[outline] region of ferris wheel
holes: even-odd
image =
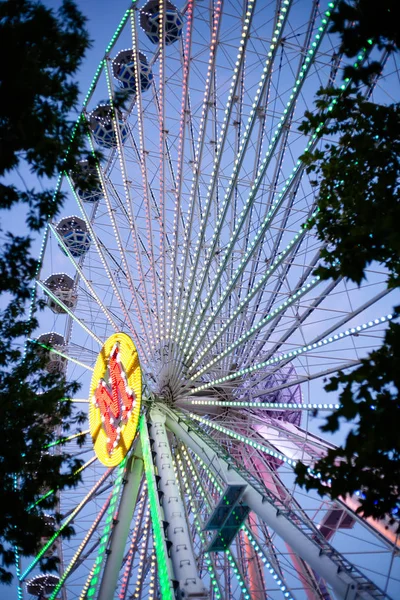
[[[398,538],[387,522],[362,519],[357,513],[358,495],[333,501],[296,487],[293,469],[299,459],[311,467],[336,441],[321,437],[318,426],[323,416],[338,407],[323,391],[323,377],[355,367],[368,352],[379,345],[391,316],[385,271],[374,264],[360,288],[344,280],[322,281],[314,274],[323,246],[313,229],[303,227],[315,212],[318,192],[312,185],[299,157],[321,144],[318,130],[307,136],[298,132],[305,110],[311,110],[319,86],[350,84],[342,79],[338,40],[327,33],[335,2],[308,0],[188,0],[178,7],[167,0],[132,1],[110,42],[85,99],[81,118],[88,126],[88,147],[95,157],[59,179],[59,187],[69,193],[64,216],[48,226],[42,248],[42,266],[36,290],[49,303],[38,342],[51,349],[47,368],[82,382],[82,398],[74,400],[88,410],[90,433],[82,446],[77,432],[68,436],[68,449],[84,460],[81,486],[59,496],[60,524],[49,514],[48,532],[38,556],[18,561],[18,598],[179,599],[378,599],[400,597]],[[388,103],[399,80],[395,59],[383,55],[384,73],[365,94]],[[60,559],[58,573],[40,573],[40,558],[55,555]],[[72,523],[76,534],[70,540],[62,539],[63,528]],[[89,190],[81,185],[82,178],[93,180]],[[124,104],[118,101],[121,88],[128,95]],[[354,60],[361,63],[369,58],[364,52]]]

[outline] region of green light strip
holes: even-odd
[[[295,349],[286,353],[279,355],[264,362],[244,368],[229,375],[211,381],[204,385],[195,388],[188,392],[188,396],[209,388],[215,385],[229,381],[236,378],[259,370],[269,366],[277,364],[283,361],[288,361],[297,356],[325,346],[350,336],[357,335],[361,332],[377,326],[393,319],[393,314],[388,314],[383,316],[379,317],[357,326],[349,328],[337,334],[330,335],[329,337],[322,337],[315,342]],[[319,406],[312,405],[312,408],[319,408]]]
[[[59,351],[52,347],[42,343],[37,340],[36,340],[29,338],[27,341],[38,345],[45,349],[66,359],[71,362],[72,362],[88,370],[93,371],[95,370],[91,367]]]
[[[143,455],[145,473],[147,482],[151,517],[153,529],[153,541],[156,552],[160,587],[162,600],[174,600],[175,597],[171,580],[172,578],[169,572],[169,567],[170,561],[168,554],[162,525],[163,517],[160,507],[151,452],[149,437],[145,415],[141,415],[139,429]]]
[[[72,311],[43,283],[39,280],[36,280],[36,284],[55,302],[90,335],[94,339],[101,345],[104,343],[75,315],[73,311]]]
[[[237,579],[243,595],[246,600],[250,600],[251,598],[244,579],[241,574],[234,557],[229,548],[226,548],[225,551],[230,565]],[[205,492],[204,493],[203,485],[196,473],[186,449],[183,446],[183,453],[190,470],[194,479],[197,483],[200,489],[200,492],[208,507],[211,508],[211,505]],[[221,494],[221,496],[223,492],[222,488],[210,472],[206,465],[203,463],[204,466],[210,479]],[[194,515],[196,519],[196,509],[193,507]]]
[[[66,580],[85,547],[93,534],[97,528],[107,509],[109,505],[112,496],[112,492],[107,499],[95,520],[85,536],[84,540],[83,540],[75,554],[71,560],[68,566],[64,571],[56,587],[50,596],[49,600],[56,600],[56,596]]]
[[[97,556],[89,581],[87,581],[82,591],[86,596],[88,598],[92,598],[96,593],[100,577],[100,573],[105,556],[111,530],[113,525],[113,521],[118,510],[117,502],[122,485],[127,461],[127,456],[124,457],[118,468],[118,472],[114,484],[109,505],[107,510],[107,514],[101,538]]]
[[[50,448],[69,441],[85,435],[89,433],[90,433],[90,429],[77,433],[67,437],[61,438],[58,440],[49,444],[45,445],[44,448]]]
[[[75,517],[86,504],[93,494],[103,483],[111,473],[113,469],[108,469],[92,488],[85,497],[68,517],[61,526],[56,532],[43,547],[34,559],[21,576],[20,581],[23,581],[36,565],[42,557],[53,544],[54,542],[60,535],[65,528]]]
[[[31,504],[28,508],[27,510],[30,511],[49,496],[55,492],[57,490],[54,489],[50,490],[45,494],[40,497],[36,502]],[[98,459],[95,455],[94,457],[84,464],[84,465],[74,472],[74,476],[78,474]]]
[[[178,481],[182,481],[185,487],[186,493],[188,497],[194,519],[195,526],[199,537],[204,546],[207,542],[197,511],[193,498],[187,476],[186,476],[180,454],[177,454],[177,459],[180,470],[180,477],[178,477],[176,465],[174,464],[175,474]],[[207,553],[204,553],[204,558],[207,565],[208,573],[210,577],[211,583],[214,589],[214,597],[219,600],[222,596],[222,592],[219,585],[219,581],[215,573],[213,562]]]

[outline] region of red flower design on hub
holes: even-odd
[[[126,375],[122,367],[119,350],[119,345],[116,343],[110,355],[107,367],[108,377],[108,385],[104,378],[100,379],[92,400],[96,407],[100,409],[101,417],[104,429],[107,436],[107,450],[110,455],[117,446],[121,435],[121,431],[131,415],[136,398],[134,393],[128,386]]]

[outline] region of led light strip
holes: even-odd
[[[53,353],[58,355],[63,358],[80,366],[88,370],[93,371],[94,369],[88,365],[77,360],[59,351],[52,347],[42,343],[37,340],[31,339],[29,337],[27,341],[37,345]]]
[[[49,600],[56,600],[56,596],[74,567],[76,563],[79,559],[82,552],[91,538],[93,534],[96,530],[102,519],[110,503],[112,495],[112,491],[100,511],[95,520],[82,541],[66,569],[64,571],[56,587],[50,596]]]
[[[166,216],[165,195],[165,145],[166,141],[165,124],[165,37],[166,0],[159,0],[158,4],[159,12],[158,24],[159,28],[159,42],[158,46],[159,54],[159,109],[158,113],[159,133],[159,213],[159,266],[160,274],[159,289],[160,311],[158,315],[158,320],[160,336],[160,342],[164,341],[164,316],[166,295],[166,265],[165,242],[165,220]]]
[[[250,530],[244,523],[241,528],[246,534],[265,567],[268,569],[274,580],[284,594],[284,597],[290,600],[295,600],[289,591],[287,586],[277,572],[273,567],[264,551],[260,547]],[[207,475],[221,495],[223,492],[223,488],[218,482],[209,468],[200,457],[196,454],[196,459],[201,465],[207,473]],[[198,481],[197,475],[190,462],[189,457],[184,446],[180,447],[185,456],[191,469],[193,477]]]
[[[195,301],[191,311],[193,315],[203,288],[210,261],[213,255],[217,238],[217,230],[220,218],[228,206],[239,172],[256,119],[258,104],[269,77],[275,55],[279,46],[279,42],[287,17],[290,0],[283,0],[280,13],[273,40],[270,46],[268,55],[259,84],[242,141],[234,164],[234,168],[224,198],[224,203],[217,220],[212,239],[212,243],[200,274],[202,282],[195,294]],[[226,137],[225,133],[230,119],[234,94],[241,65],[244,59],[244,43],[248,36],[248,30],[255,2],[249,2],[248,9],[243,28],[239,50],[229,95],[222,126],[221,135],[217,144],[217,150],[206,197],[206,210],[202,219],[195,250],[198,256],[204,235],[211,202],[217,180],[217,176]],[[199,258],[191,267],[190,279],[192,283]],[[191,323],[191,318],[183,329],[183,338]],[[188,290],[186,296],[190,295]],[[205,301],[209,300],[207,295]]]
[[[101,185],[114,235],[122,262],[129,289],[131,293],[136,313],[142,329],[146,351],[143,351],[141,341],[131,320],[129,313],[126,308],[125,304],[120,297],[118,290],[116,294],[126,318],[131,325],[130,329],[134,336],[138,348],[141,348],[141,352],[144,357],[150,356],[150,350],[147,341],[147,337],[151,330],[148,312],[145,304],[145,313],[147,317],[147,327],[145,327],[142,316],[142,312],[139,308],[134,285],[124,249],[116,222],[114,211],[112,209],[102,170],[97,159],[96,160],[96,168]],[[118,155],[125,197],[127,202],[129,219],[131,230],[133,233],[131,211],[131,198],[127,182],[125,163],[122,158],[123,154],[122,147],[120,127],[113,101],[113,96],[108,66],[104,60],[107,86],[112,114],[112,121],[115,138],[117,142]],[[146,290],[144,283],[143,271],[141,262],[138,258],[136,239],[136,231],[132,237],[137,265],[142,288]],[[115,294],[117,287],[114,283],[107,265],[105,267],[109,279]],[[92,151],[93,157],[96,157],[91,134],[87,134]]]
[[[293,468],[296,466],[297,462],[281,453],[271,449],[266,446],[255,441],[240,434],[230,430],[207,419],[199,416],[194,413],[189,413],[189,417],[203,424],[229,436],[269,455],[288,464]]]
[[[304,403],[306,404],[294,403],[278,403],[242,401],[229,401],[207,400],[192,400],[190,400],[190,405],[213,406],[240,408],[252,408],[257,410],[280,411],[278,412],[285,411],[302,410],[306,411],[323,410],[334,410],[339,409],[341,405],[332,403],[328,404]]]
[[[136,584],[135,589],[133,593],[132,598],[138,598],[140,593],[142,589],[142,578],[144,567],[144,562],[147,549],[148,545],[149,536],[150,514],[150,507],[148,507],[146,513],[143,529],[142,536],[142,540],[139,552],[139,563],[136,570],[135,576],[136,580]]]
[[[89,428],[88,430],[83,431],[72,435],[67,437],[62,438],[56,441],[45,445],[44,448],[49,448],[72,440],[83,436],[89,433],[90,432]]]
[[[139,428],[143,455],[144,467],[147,482],[153,533],[153,542],[156,552],[158,568],[161,597],[162,600],[174,600],[174,596],[171,578],[169,571],[169,559],[162,525],[163,519],[159,502],[153,462],[150,445],[149,437],[145,415],[141,416]]]
[[[103,344],[102,340],[83,323],[74,313],[74,312],[67,307],[64,302],[61,301],[44,283],[39,280],[36,280],[36,284],[55,302],[77,323],[81,326],[82,329],[87,333],[97,342],[101,345]]]
[[[180,274],[177,278],[178,287],[174,307],[172,325],[176,341],[178,341],[183,323],[183,316],[186,311],[188,303],[188,297],[185,291],[182,295],[182,287],[185,283],[187,266],[189,254],[191,234],[192,228],[199,175],[199,167],[203,151],[209,100],[211,89],[212,74],[215,64],[217,50],[218,46],[217,40],[221,20],[222,0],[216,0],[214,4],[213,26],[210,44],[210,49],[205,86],[205,90],[202,105],[202,110],[197,143],[194,160],[194,171],[188,206],[188,216],[184,231],[184,241],[181,262],[179,270]],[[180,315],[177,327],[176,324],[178,314]],[[190,280],[189,287],[193,284]],[[181,309],[181,301],[183,301],[183,305]]]
[[[56,539],[57,539],[68,524],[73,520],[103,483],[109,476],[114,469],[108,469],[100,478],[84,498],[72,512],[56,532],[43,547],[21,576],[20,581],[23,581],[36,565],[42,557],[53,544]]]
[[[175,291],[175,279],[177,263],[178,249],[178,240],[180,219],[181,201],[181,195],[183,180],[183,170],[184,154],[186,113],[188,104],[189,88],[190,57],[193,21],[193,0],[188,0],[187,4],[186,19],[187,21],[185,42],[183,52],[183,66],[182,89],[178,148],[177,166],[177,186],[175,194],[173,225],[173,235],[171,248],[172,254],[170,272],[170,282],[168,296],[168,302],[166,322],[166,337],[168,341],[171,332],[170,327],[172,316],[172,306],[174,301]]]
[[[236,348],[255,334],[259,330],[266,326],[274,318],[285,311],[290,306],[305,295],[320,283],[320,276],[316,276],[309,283],[304,285],[300,288],[291,296],[252,327],[233,343],[229,345],[226,349],[209,362],[190,378],[190,382],[196,379],[216,363],[229,354]]]
[[[54,489],[50,490],[45,494],[40,497],[36,502],[31,504],[28,508],[27,511],[31,510],[41,502],[56,491],[57,490]],[[74,475],[77,475],[98,459],[95,455],[94,457],[84,464],[84,465],[74,472]]]
[[[128,586],[132,565],[134,554],[138,540],[139,526],[142,520],[147,498],[147,482],[144,481],[141,497],[139,501],[138,508],[135,520],[135,524],[131,539],[130,547],[128,553],[125,564],[124,575],[123,573],[122,579],[121,588],[118,596],[120,600],[124,600],[127,592]]]
[[[194,522],[197,532],[202,544],[205,545],[207,542],[197,511],[193,498],[187,476],[179,453],[176,456],[180,472],[180,476],[178,476],[177,468],[174,461],[174,468],[177,481],[183,482],[189,501],[194,520]],[[204,559],[206,563],[208,572],[214,592],[214,597],[218,600],[223,597],[219,586],[219,582],[214,569],[213,563],[208,553],[204,553]]]
[[[279,587],[283,594],[283,596],[289,600],[295,600],[289,591],[287,587],[275,570],[272,566],[267,557],[259,545],[247,526],[243,524],[241,528],[245,533],[254,549],[257,553],[259,557],[272,576],[275,582]]]
[[[97,557],[94,564],[94,568],[91,574],[89,582],[87,581],[83,589],[84,595],[90,598],[95,595],[99,581],[99,577],[102,565],[106,552],[108,542],[113,523],[114,518],[118,510],[117,501],[123,482],[127,460],[127,456],[126,456],[119,465],[117,475],[114,484],[108,508],[107,513],[98,551]]]
[[[225,553],[228,559],[228,561],[235,575],[244,598],[250,600],[251,598],[244,579],[241,574],[233,555],[229,548],[226,548]],[[195,523],[201,540],[204,544],[206,541],[193,499],[186,475],[183,475],[183,477],[191,505],[194,516]],[[207,560],[207,566],[212,584],[215,590],[216,586],[220,595],[215,597],[223,597],[219,587],[219,583],[214,571],[213,564],[210,559],[210,565]],[[195,473],[193,466],[188,460],[187,462],[192,474],[196,475],[195,479],[199,486],[201,494],[209,508],[211,508],[208,498],[203,489],[202,484]],[[187,461],[186,449],[183,453]],[[206,559],[207,554],[203,555]],[[183,465],[181,470],[183,474]],[[218,490],[221,491],[222,487]]]
[[[393,314],[389,314],[380,317],[357,326],[349,328],[337,334],[333,334],[326,338],[323,338],[311,344],[300,347],[293,350],[270,359],[267,361],[245,368],[226,376],[211,381],[204,385],[195,388],[189,391],[188,396],[209,388],[215,385],[229,381],[236,378],[259,370],[271,365],[277,364],[285,360],[292,359],[299,355],[306,353],[350,336],[359,334],[361,332],[375,327],[393,319]]]
[[[94,243],[99,257],[112,288],[123,312],[129,328],[141,348],[141,344],[132,321],[113,278],[109,267],[99,243],[96,232],[94,230],[92,224],[87,215],[80,199],[76,193],[70,177],[66,174],[66,178],[70,186],[73,195],[77,203],[89,232]],[[102,191],[107,203],[108,197],[99,167],[97,165],[97,169],[102,189]],[[94,154],[94,149],[92,144],[90,135],[88,133],[89,142],[91,145],[93,156]],[[116,235],[116,231],[114,227],[114,232]],[[125,269],[128,265],[124,265]]]
[[[240,303],[213,338],[204,348],[192,364],[192,367],[196,366],[207,352],[211,348],[229,326],[236,317],[240,314],[243,309],[251,300],[270,277],[302,240],[307,231],[303,226],[268,268],[260,279],[252,287],[250,292]],[[211,315],[204,326],[200,331],[200,337],[192,345],[187,357],[190,358],[194,353],[206,334],[208,325],[213,316]]]
[[[151,280],[153,311],[155,315],[159,315],[158,306],[158,298],[156,288],[156,262],[154,254],[151,208],[149,193],[149,189],[147,165],[144,136],[143,111],[141,85],[139,68],[134,69],[135,75],[136,95],[137,117],[137,125],[139,133],[139,160],[142,177],[144,204],[145,208],[146,230],[148,249],[151,258],[149,268],[149,272]],[[134,10],[131,13],[131,24],[132,46],[136,64],[140,65],[139,51],[137,41],[137,31]],[[159,331],[154,331],[155,342],[153,343],[152,350],[154,351],[159,341]],[[133,226],[134,218],[134,214],[129,214],[130,218]],[[138,253],[138,246],[135,238],[135,252]],[[153,331],[153,320],[151,319],[150,325]],[[144,288],[147,292],[146,285]]]
[[[54,225],[50,224],[48,225],[55,236],[57,241],[60,245],[63,250],[70,260],[75,269],[79,274],[82,279],[108,320],[116,332],[120,330],[119,329],[109,313],[100,299],[96,293],[93,287],[84,274],[82,269],[74,259],[72,255],[60,236],[59,235]]]
[[[229,294],[233,286],[241,274],[257,245],[261,240],[273,218],[285,199],[297,177],[304,168],[302,160],[298,160],[285,184],[284,184],[280,193],[275,201],[245,253],[240,264],[228,284],[222,296],[217,303],[215,313],[208,318],[207,326],[214,320],[216,315]],[[211,300],[212,295],[215,290],[220,275],[223,270],[223,266],[220,266],[219,270],[215,276],[211,287],[205,298],[202,311],[198,314],[189,336],[186,336],[186,340],[185,351],[189,347],[192,339],[196,333],[198,324],[201,322],[205,311]],[[310,152],[318,141],[320,132],[324,123],[322,120],[307,144],[305,149],[302,154]],[[235,240],[232,237],[224,254],[224,260],[229,258]],[[367,55],[367,51],[363,50],[357,57],[357,61],[353,65],[356,69]],[[348,77],[339,89],[345,90],[351,82]],[[333,98],[327,111],[332,111],[334,106],[338,100]],[[316,39],[320,41],[321,35],[317,34]],[[296,84],[302,83],[300,79],[297,79]],[[333,9],[333,2],[328,6]],[[194,315],[194,306],[192,311]]]

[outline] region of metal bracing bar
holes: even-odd
[[[204,532],[204,523],[195,505],[191,485],[193,478],[199,487],[201,496],[204,500],[207,507],[210,512],[212,511],[212,502],[209,495],[209,490],[205,488],[191,460],[190,456],[185,449],[184,454],[188,466],[192,474],[192,477],[188,476],[186,470],[183,478],[195,518],[196,524],[199,528],[199,535],[203,545],[207,541]],[[230,565],[234,567],[234,572],[240,586],[243,594],[251,597],[247,588],[244,576],[236,562],[231,550],[228,548],[225,552],[228,558]],[[211,561],[211,563],[216,579],[218,590],[222,598],[221,588],[221,584],[216,574],[215,560],[213,559],[211,554],[207,554],[206,562]],[[180,455],[178,452],[178,461],[181,466],[182,463]],[[221,487],[217,485],[219,493],[223,491]],[[215,587],[214,581],[212,581],[213,586],[215,590]]]
[[[215,568],[215,562],[210,554],[204,552],[204,547],[207,541],[206,535],[203,529],[204,524],[200,514],[199,513],[199,508],[194,501],[195,492],[193,492],[193,480],[188,473],[186,466],[182,460],[182,457],[179,451],[176,454],[176,460],[181,473],[177,478],[181,485],[182,495],[186,492],[193,517],[195,529],[200,540],[201,550],[203,559],[207,565],[207,569],[209,572],[211,583],[217,598],[222,596],[221,584]],[[203,488],[202,494],[208,505],[206,493]]]
[[[185,419],[167,407],[162,407],[166,414],[166,425],[174,434],[188,446],[212,469],[219,467],[219,472],[227,482],[236,483],[247,486],[242,500],[286,542],[322,577],[332,586],[339,598],[349,600],[382,600],[388,596],[383,592],[325,540],[317,528],[283,505],[256,479],[225,453],[221,447],[205,433],[198,430],[194,423]]]
[[[162,495],[162,503],[165,519],[168,523],[167,532],[168,539],[171,544],[170,553],[172,561],[174,577],[178,582],[181,593],[193,599],[207,598],[208,594],[198,574],[196,560],[193,549],[188,524],[185,517],[185,511],[174,469],[174,463],[165,426],[165,415],[154,407],[150,412],[151,438],[154,442],[153,446],[154,460],[159,479],[158,488]]]
[[[206,298],[209,300],[215,291],[218,282],[224,271],[227,262],[232,252],[233,246],[246,219],[262,180],[282,134],[285,130],[286,125],[290,119],[295,103],[300,92],[307,72],[311,64],[311,60],[308,55],[299,71],[290,101],[287,105],[285,112],[276,130],[271,143],[256,178],[237,225],[228,245],[215,277],[213,287],[209,291]],[[222,224],[226,215],[226,209],[219,218],[219,222],[214,230],[213,241],[210,251],[214,251],[216,240],[219,234],[218,231]],[[316,38],[315,46],[309,51],[313,56],[318,49],[322,36],[318,34]],[[238,169],[236,170],[238,159],[235,163],[235,170],[230,181],[233,181],[238,175]],[[201,293],[204,283],[204,277],[199,293]],[[190,343],[191,337],[190,334],[187,340],[187,344]],[[230,185],[229,192],[231,195],[233,189]],[[209,265],[206,263],[204,267],[205,272]],[[326,25],[328,19],[323,19],[323,23]],[[227,191],[225,198],[229,195]]]
[[[387,288],[382,291],[344,317],[326,330],[319,336],[313,339],[310,343],[311,344],[318,342],[321,338],[325,338],[339,328],[347,324],[352,319],[377,302],[391,292],[392,288]],[[294,331],[291,327],[286,334],[279,340],[271,351],[267,354],[266,359],[271,357]],[[307,309],[304,314],[307,316],[316,308],[318,299],[316,299],[312,306]],[[333,288],[329,287],[323,294],[325,298]],[[300,318],[300,324],[304,321],[303,314]]]
[[[129,533],[130,525],[135,508],[143,472],[143,461],[141,444],[137,443],[132,455],[130,465],[127,469],[126,474],[126,480],[122,493],[118,511],[118,520],[113,527],[106,560],[100,585],[97,600],[109,600],[114,597],[115,591],[117,587],[119,573],[121,567],[126,543]]]
[[[87,532],[82,542],[68,565],[62,573],[62,575],[56,587],[48,600],[55,600],[59,591],[61,588],[65,589],[64,584],[69,575],[74,572],[78,565],[82,554],[90,540],[95,533],[109,505],[112,493],[110,493],[91,526]]]
[[[53,225],[49,224],[50,229],[55,236],[57,241],[60,245],[63,250],[70,260],[75,269],[79,274],[81,278],[84,282],[86,286],[90,291],[91,294],[105,315],[115,331],[119,331],[119,329],[115,322],[112,318],[108,310],[98,296],[95,291],[92,285],[89,281],[84,274],[82,269],[75,260],[67,247]],[[124,306],[121,298],[118,291],[117,291],[116,295],[121,304],[121,308]]]
[[[124,573],[122,578],[122,582],[119,593],[119,597],[121,600],[125,600],[131,575],[133,562],[135,557],[138,545],[138,539],[145,513],[145,509],[147,504],[147,485],[145,479],[142,486],[141,497],[135,519],[135,524],[129,548],[124,565]]]
[[[229,185],[224,197],[222,208],[218,216],[207,258],[200,274],[201,282],[196,291],[194,302],[192,306],[192,316],[195,312],[208,274],[211,259],[214,254],[217,241],[232,195],[235,189],[240,169],[242,165],[254,125],[256,121],[257,111],[262,93],[269,79],[272,66],[281,38],[288,12],[286,8],[281,14],[281,22],[275,31],[276,41],[271,44],[271,57],[267,59],[250,115],[240,149],[234,164],[234,168],[229,181]],[[208,187],[207,198],[207,207],[198,236],[197,244],[199,251],[205,233],[211,201],[218,179],[217,175],[222,157],[227,134],[228,125],[233,105],[232,101],[239,82],[239,68],[244,62],[244,45],[249,36],[249,24],[245,22],[243,29],[244,36],[243,41],[239,47],[239,53],[238,57],[239,65],[235,67],[231,86],[231,90],[225,112],[224,122],[213,167],[212,176]],[[184,313],[183,335],[191,327],[192,317],[187,321],[187,309],[190,303],[190,298],[188,295]],[[217,270],[214,288],[216,287],[223,268]],[[192,268],[193,275],[197,268],[198,256]],[[227,262],[229,255],[226,250],[223,259]],[[202,315],[208,306],[209,302],[203,306]],[[251,2],[251,14],[255,3]],[[243,219],[241,214],[239,222],[242,223]],[[238,230],[238,223],[234,231]],[[189,294],[191,290],[189,285]]]
[[[36,284],[59,306],[87,333],[100,345],[103,345],[103,341],[73,313],[73,311],[66,306],[64,302],[59,298],[40,280],[36,280]]]

